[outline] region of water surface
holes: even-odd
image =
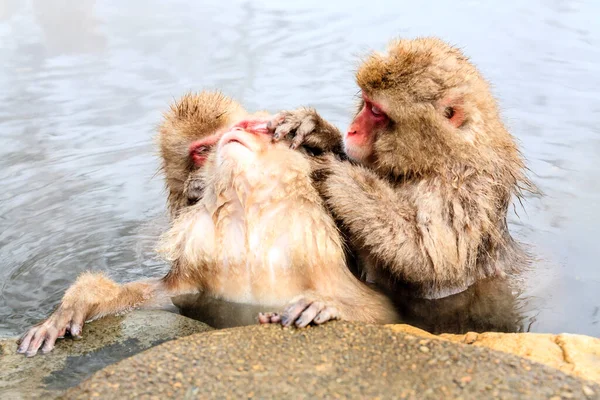
[[[493,83],[507,125],[520,142],[536,183],[546,196],[528,199],[511,218],[511,229],[519,239],[530,244],[537,258],[533,271],[525,277],[523,317],[525,329],[538,332],[574,332],[600,336],[600,247],[596,242],[600,229],[600,96],[600,3],[593,1],[466,2],[444,1],[305,1],[299,2],[214,0],[198,2],[181,1],[3,0],[0,4],[0,300],[0,336],[14,335],[49,314],[75,276],[85,270],[102,270],[121,282],[163,274],[167,267],[153,253],[154,242],[166,225],[165,197],[152,138],[167,103],[187,91],[215,87],[242,102],[249,109],[276,110],[310,104],[343,129],[349,124],[357,90],[352,78],[359,59],[371,49],[381,49],[393,36],[437,35],[461,47]]]

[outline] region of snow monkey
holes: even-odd
[[[506,218],[512,195],[521,198],[522,190],[536,190],[525,175],[525,165],[514,139],[501,122],[497,105],[488,84],[475,67],[459,50],[436,38],[421,38],[412,40],[393,40],[385,53],[374,52],[359,67],[355,78],[362,92],[357,111],[349,128],[343,136],[344,150],[351,162],[325,156],[326,162],[315,163],[315,184],[342,231],[347,232],[351,248],[357,256],[364,279],[394,293],[410,294],[416,298],[439,298],[463,291],[478,280],[514,272],[526,264],[527,256],[509,234]],[[315,149],[332,141],[331,135],[342,136],[312,109],[303,108],[278,114],[268,124],[275,140],[292,139],[294,148],[309,140]],[[291,309],[283,317],[292,321],[304,305]]]
[[[67,290],[59,306],[50,317],[31,328],[20,339],[19,352],[33,357],[41,347],[42,352],[51,351],[57,339],[68,332],[73,336],[80,336],[84,322],[152,303],[168,297],[200,291],[231,302],[258,304],[271,308],[302,304],[297,299],[310,299],[310,305],[292,321],[299,327],[336,318],[376,323],[394,322],[397,318],[391,301],[356,278],[346,266],[342,239],[333,219],[328,213],[311,180],[312,158],[306,151],[291,150],[288,142],[272,140],[264,113],[249,115],[241,106],[219,93],[204,92],[183,97],[166,115],[158,137],[169,196],[168,202],[173,220],[170,229],[162,236],[159,250],[172,265],[165,277],[119,285],[101,274],[85,273]],[[258,319],[276,320],[278,314],[263,314]]]

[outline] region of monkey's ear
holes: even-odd
[[[439,102],[438,109],[444,118],[448,120],[448,122],[456,128],[460,128],[464,123],[466,119],[462,98],[452,98],[448,97]]]

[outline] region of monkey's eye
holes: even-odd
[[[444,110],[444,117],[448,118],[446,119],[450,119],[455,115],[455,111],[453,107],[446,107]]]
[[[383,111],[378,107],[375,105],[371,104],[371,112],[376,116],[380,116],[384,115]]]
[[[206,154],[210,149],[210,147],[208,146],[203,145],[195,148],[194,151],[195,153],[200,155],[202,154]]]
[[[190,157],[192,161],[196,167],[203,166],[207,158],[209,153],[212,148],[212,144],[206,144],[196,143],[191,145],[190,152]]]

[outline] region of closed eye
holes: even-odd
[[[194,152],[198,154],[203,154],[207,153],[210,149],[210,146],[206,146],[202,145],[203,146],[198,146],[198,147],[194,149]]]

